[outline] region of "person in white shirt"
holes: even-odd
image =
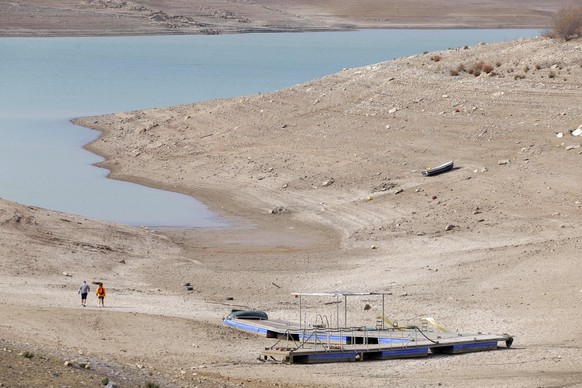
[[[84,282],[80,285],[78,292],[81,296],[82,302],[82,306],[85,307],[86,307],[86,302],[88,293],[90,292],[90,288],[86,281],[82,281]]]

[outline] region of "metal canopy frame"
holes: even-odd
[[[339,301],[342,296],[344,300],[344,327],[348,327],[347,309],[348,307],[347,300],[348,296],[382,296],[382,318],[385,316],[385,295],[388,293],[374,292],[361,292],[339,291],[333,291],[329,292],[294,292],[290,294],[299,298],[299,321],[300,329],[303,329],[303,324],[302,320],[303,316],[302,309],[302,301],[303,297],[336,297],[336,328],[340,328],[339,323]],[[383,330],[385,329],[384,324],[384,319],[382,319],[382,329]]]

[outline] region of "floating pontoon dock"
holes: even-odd
[[[422,321],[421,327],[413,326],[402,328],[393,326],[384,319],[377,321],[375,328],[361,327],[341,327],[337,321],[335,328],[324,325],[307,325],[301,321],[302,309],[300,300],[300,323],[296,323],[279,320],[263,319],[256,320],[227,317],[223,323],[237,329],[262,335],[268,338],[277,338],[278,342],[260,353],[259,360],[292,363],[317,363],[380,360],[400,358],[423,357],[432,354],[455,354],[498,349],[498,343],[504,343],[507,348],[511,346],[514,338],[506,334],[501,335],[489,334],[464,334],[447,332],[440,330],[429,330],[426,319]],[[358,293],[336,292],[334,293],[294,293],[295,297],[310,296],[334,296],[338,302],[343,296],[344,306],[344,323],[347,323],[347,296],[382,295],[382,317],[384,317],[384,293]],[[337,307],[337,320],[339,321],[339,307]]]

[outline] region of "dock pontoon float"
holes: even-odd
[[[377,360],[418,357],[423,357],[432,354],[455,354],[498,349],[498,343],[503,343],[509,348],[513,342],[513,337],[507,334],[472,334],[449,332],[430,318],[420,318],[420,325],[410,325],[402,327],[386,318],[385,311],[385,299],[386,293],[337,291],[339,292],[291,293],[299,302],[299,323],[267,318],[266,314],[255,314],[229,315],[224,320],[224,324],[237,329],[278,339],[274,345],[263,350],[259,356],[258,360],[291,363],[320,363]],[[375,297],[381,297],[381,315],[376,317],[374,327],[362,326],[349,326],[348,321],[348,297]],[[308,323],[302,300],[306,297],[333,297],[336,301],[327,304],[335,304],[335,322],[317,313],[314,324]],[[343,302],[343,313],[339,307]]]

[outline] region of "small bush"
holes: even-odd
[[[524,70],[525,73],[529,72],[530,68],[528,65],[526,65],[523,70]]]
[[[449,72],[450,75],[453,76],[459,76],[459,72],[457,70],[453,69],[452,68]]]
[[[478,61],[468,70],[466,71],[470,74],[472,74],[477,77],[483,73],[489,74],[493,72],[494,68],[491,64],[484,63],[483,61]]]
[[[484,61],[478,61],[480,62],[476,62],[468,72],[476,77],[480,75],[482,71],[484,63],[482,62]]]
[[[159,385],[155,383],[149,381],[147,382],[146,382],[144,387],[147,388],[159,388]]]
[[[571,39],[576,38],[582,35],[582,7],[568,7],[560,10],[553,20],[551,32],[550,36],[561,38],[567,41]]]
[[[465,69],[465,65],[462,63],[460,63],[457,67],[456,69],[458,73],[466,71]],[[582,64],[581,65],[582,67]]]
[[[431,58],[430,59],[435,62],[438,62],[443,58],[439,55],[438,54],[431,56]]]
[[[536,70],[539,70],[543,67],[539,64],[536,64],[535,66]]]
[[[500,67],[502,64],[502,62],[501,61],[497,61],[496,63],[496,67]]]
[[[526,78],[526,75],[524,74],[515,74],[514,77],[515,80],[518,80]]]
[[[492,72],[494,69],[494,67],[492,65],[488,64],[484,64],[482,68],[482,71],[488,74]]]
[[[108,378],[104,378],[101,380],[101,384],[104,386],[108,385],[109,384],[109,380]]]
[[[34,354],[32,352],[26,351],[22,353],[22,356],[28,359],[32,359],[34,356]]]
[[[554,71],[552,70],[551,69],[548,75],[549,76],[547,77],[552,79],[556,77],[556,75]]]

